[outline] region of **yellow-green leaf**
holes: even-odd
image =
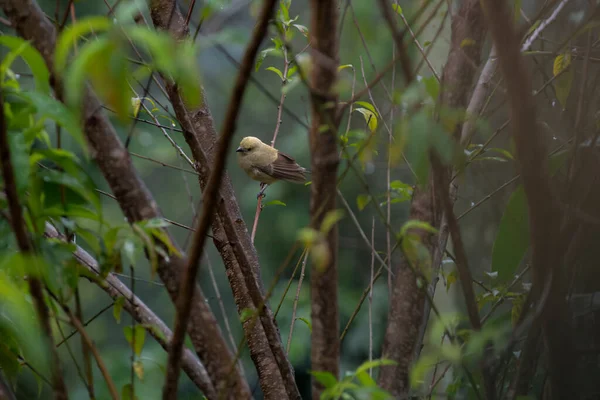
[[[470,38],[466,38],[462,40],[460,46],[461,48],[475,45],[476,44],[475,40],[474,40]]]
[[[365,108],[358,108],[353,110],[362,114],[365,120],[366,121],[371,132],[375,132],[377,128],[378,123],[376,114],[369,110]]]
[[[325,216],[321,225],[321,232],[325,234],[327,234],[335,224],[343,218],[344,213],[341,209],[337,209],[335,210],[329,211]]]
[[[356,200],[359,211],[361,211],[367,206],[371,199],[370,196],[369,196],[365,194],[359,194],[361,195],[357,196]]]
[[[553,75],[556,76],[562,72],[570,66],[572,58],[571,54],[569,52],[561,54],[560,54],[555,58],[553,66]]]
[[[125,337],[127,341],[132,347],[136,355],[140,355],[143,348],[144,343],[145,339],[145,328],[141,325],[137,325],[133,328],[129,326],[124,327],[124,331]]]
[[[121,296],[116,299],[113,306],[113,315],[117,323],[120,323],[121,319],[121,314],[124,304],[125,298]]]

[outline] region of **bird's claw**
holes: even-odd
[[[262,196],[262,198],[266,197],[265,191],[268,186],[268,185],[261,183],[261,189],[257,195],[257,200],[261,198]]]

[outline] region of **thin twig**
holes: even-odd
[[[429,60],[427,55],[425,51],[419,42],[416,36],[412,30],[410,26],[403,13],[400,13],[400,17],[405,25],[408,31],[411,35],[415,44],[432,73],[438,82],[441,82],[441,78]]]
[[[294,327],[295,324],[297,308],[299,300],[300,293],[302,286],[303,281],[305,274],[305,269],[309,252],[310,251],[305,251],[304,257],[302,261],[302,264],[296,292],[293,304],[292,315],[286,348],[286,353],[289,355]]]
[[[119,400],[120,396],[104,362],[97,348],[89,336],[87,332],[79,320],[75,317],[67,306],[61,303],[55,298],[69,318],[72,324],[79,333],[87,345],[95,359],[98,367],[101,372],[109,390],[109,392],[113,400]]]

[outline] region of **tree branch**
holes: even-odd
[[[337,2],[333,0],[311,0],[311,44],[316,52],[336,62],[332,63],[315,62],[311,74],[311,100],[312,122],[309,137],[311,156],[312,181],[310,205],[311,227],[318,231],[329,213],[336,209],[337,170],[339,162],[339,156],[337,148],[337,122],[335,122],[337,97],[334,87],[337,77],[338,43],[336,35],[337,29]],[[338,272],[337,260],[338,244],[338,231],[336,223],[325,235],[319,245],[324,249],[323,262],[312,261],[311,266],[311,314],[312,324],[311,349],[311,370],[316,371],[327,371],[337,378],[339,374],[339,360],[340,356],[338,294],[337,290]],[[314,377],[312,383],[312,397],[318,400],[324,388]]]
[[[227,111],[222,132],[219,140],[215,162],[203,195],[203,209],[198,221],[197,228],[193,236],[189,259],[181,283],[181,289],[177,304],[177,309],[174,332],[170,347],[165,387],[163,389],[163,399],[177,399],[177,388],[182,348],[191,308],[190,306],[200,261],[204,247],[207,232],[211,224],[218,199],[218,193],[225,166],[231,140],[235,131],[236,121],[242,102],[243,97],[258,49],[266,33],[276,0],[265,0],[259,17],[258,22],[244,56]],[[228,390],[225,386],[218,390]]]
[[[173,334],[164,322],[138,297],[132,294],[130,289],[114,275],[109,273],[99,285],[113,300],[124,298],[123,309],[129,313],[161,346],[164,350],[168,352],[168,342]],[[205,368],[191,350],[185,348],[182,358],[182,367],[190,379],[202,392],[209,399],[217,399],[217,394]],[[96,275],[101,276],[101,272],[97,261],[78,245],[72,254],[78,263]],[[65,239],[52,225],[46,223],[44,235],[49,238]]]

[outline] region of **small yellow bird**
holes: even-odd
[[[280,180],[303,184],[306,180],[305,174],[309,171],[297,164],[293,158],[264,143],[260,139],[250,136],[242,139],[240,145],[237,149],[239,166],[246,172],[248,176],[254,180],[261,182],[261,189],[257,198],[263,195],[268,185]]]

